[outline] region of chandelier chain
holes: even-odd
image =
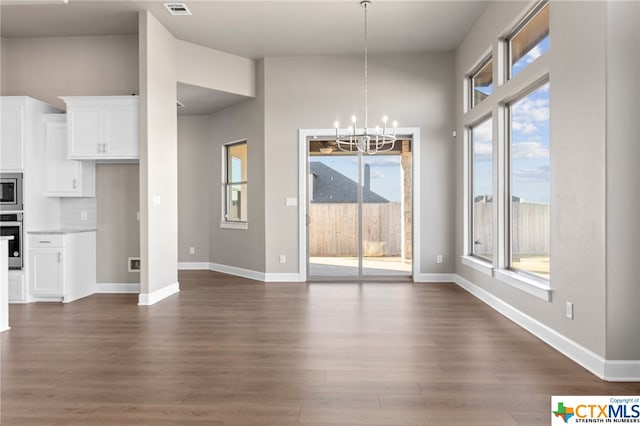
[[[356,115],[352,116],[352,124],[348,128],[348,133],[341,135],[340,130],[340,124],[337,120],[334,124],[336,131],[336,135],[335,144],[338,150],[345,152],[359,152],[371,155],[381,152],[389,152],[394,148],[396,140],[397,121],[393,121],[393,132],[389,131],[387,123],[388,118],[384,115],[382,129],[376,125],[375,131],[370,132],[368,126],[368,8],[371,4],[371,0],[360,0],[360,4],[364,9],[364,127],[358,129]]]
[[[365,125],[365,134],[368,128],[368,18],[367,20],[368,5],[366,2],[364,5],[364,16],[365,14],[364,23],[364,100]]]

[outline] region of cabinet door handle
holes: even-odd
[[[98,153],[102,153],[102,144],[100,143],[97,144],[97,149]]]
[[[38,243],[51,243],[51,241],[45,240],[39,240]]]
[[[106,155],[107,151],[107,143],[104,143],[103,146],[103,153],[105,153]]]
[[[62,253],[58,252],[57,254],[58,262],[61,263],[62,259]]]
[[[73,189],[77,189],[77,179],[73,179]]]

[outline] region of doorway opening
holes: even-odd
[[[411,136],[399,137],[390,151],[373,155],[357,152],[344,152],[337,149],[334,139],[316,136],[306,137],[306,207],[307,217],[306,236],[307,246],[306,255],[307,276],[309,281],[330,281],[372,279],[411,279],[413,270],[414,200],[413,140]]]

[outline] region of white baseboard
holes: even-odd
[[[170,284],[162,288],[151,293],[140,293],[139,298],[138,305],[152,305],[180,291],[178,282]]]
[[[455,274],[439,273],[421,273],[413,276],[413,281],[417,283],[453,283],[455,280]]]
[[[610,381],[619,381],[640,382],[640,360],[605,360],[604,371],[604,379]]]
[[[265,273],[265,282],[306,282],[302,274],[296,273]]]
[[[132,293],[136,294],[140,293],[140,283],[97,283],[95,293],[106,294],[127,294]]]
[[[179,270],[209,270],[219,272],[263,282],[306,282],[300,273],[266,273],[222,264],[203,262],[179,262],[178,265]]]
[[[459,275],[454,275],[454,282],[467,291],[497,311],[514,322],[600,378],[609,381],[640,381],[640,360],[606,360],[600,356],[517,309]]]
[[[265,273],[237,267],[226,265],[214,263],[209,263],[209,269],[213,271],[220,272],[241,277],[265,282]]]
[[[210,268],[210,263],[208,262],[178,262],[178,269],[181,270],[209,270]]]

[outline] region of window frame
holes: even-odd
[[[475,89],[476,85],[475,82],[476,78],[483,69],[490,63],[492,64],[492,78],[491,83],[494,88],[491,94],[487,95],[487,98],[492,95],[494,90],[496,86],[494,76],[495,75],[494,68],[495,67],[493,54],[490,52],[484,56],[482,60],[479,61],[467,75],[467,102],[470,110],[481,104],[486,98],[477,103],[475,101]]]
[[[230,229],[248,229],[249,216],[247,208],[247,217],[243,220],[229,220],[229,207],[230,203],[229,196],[229,188],[234,185],[244,185],[248,188],[249,173],[248,168],[248,142],[246,138],[222,144],[221,154],[222,159],[221,194],[221,216],[220,227]],[[241,181],[233,181],[230,176],[230,162],[231,158],[229,156],[231,148],[240,145],[246,145],[247,157],[245,164],[246,172],[245,180]]]
[[[513,55],[511,42],[527,25],[547,7],[550,7],[549,0],[539,0],[513,28],[503,40],[506,55],[504,59],[505,75],[507,81],[511,80],[514,76],[512,72],[513,65],[512,60]],[[524,71],[525,67],[520,71]]]
[[[496,215],[495,203],[497,198],[496,195],[496,159],[495,155],[496,149],[495,138],[493,137],[494,123],[494,118],[492,114],[486,114],[467,127],[468,149],[469,191],[467,199],[468,211],[469,211],[468,256],[486,265],[492,265],[497,256],[495,243]],[[475,143],[473,135],[473,130],[488,122],[491,122],[491,144],[492,148],[491,155],[491,183],[492,211],[491,215],[492,235],[492,258],[484,257],[475,253],[475,190],[474,179],[475,169],[474,165]]]
[[[550,83],[549,75],[547,74],[545,78],[537,80],[511,98],[504,104],[505,116],[505,152],[504,179],[506,191],[506,200],[505,204],[506,210],[505,226],[506,234],[506,244],[504,258],[504,269],[524,278],[529,282],[533,281],[544,286],[550,286],[550,279],[545,278],[523,269],[513,267],[513,238],[512,225],[513,213],[512,188],[513,184],[512,173],[512,143],[511,110],[512,106],[532,93],[540,89],[545,85]],[[549,252],[549,258],[552,256]],[[551,209],[551,201],[549,205]]]
[[[551,281],[525,271],[510,269],[511,242],[510,217],[510,168],[511,156],[509,150],[511,132],[508,106],[550,81],[550,57],[551,45],[538,57],[519,72],[514,78],[510,78],[511,66],[510,47],[506,41],[516,33],[548,3],[550,14],[553,10],[548,0],[542,0],[523,8],[520,18],[506,28],[492,41],[490,49],[480,52],[478,61],[474,61],[462,76],[463,100],[463,114],[461,122],[463,140],[463,252],[460,258],[461,264],[537,298],[550,302],[552,293]],[[489,116],[493,118],[493,130],[492,134],[494,167],[494,223],[493,258],[491,264],[472,255],[473,231],[472,223],[473,195],[472,178],[472,149],[470,128],[481,122]],[[489,57],[493,57],[493,93],[472,108],[473,85],[471,77],[484,66]],[[549,117],[549,126],[551,131],[553,117]],[[549,98],[550,107],[553,108],[553,99]],[[553,180],[553,170],[551,170],[551,180]],[[554,143],[550,139],[550,147]]]

